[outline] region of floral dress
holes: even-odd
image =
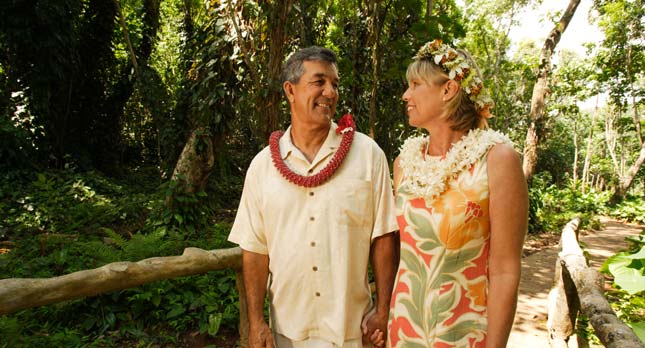
[[[488,203],[489,197],[486,155],[494,143],[508,141],[500,134],[494,131],[488,142],[481,142],[481,133],[470,141],[478,147],[476,157],[449,172],[439,189],[418,191],[419,169],[404,165],[406,156],[411,157],[409,163],[419,163],[447,160],[435,157],[424,158],[417,144],[405,144],[401,152],[402,181],[397,191],[396,203],[401,243],[400,263],[391,302],[388,341],[388,347],[422,348],[429,347],[443,348],[454,347],[485,347],[487,323],[488,255],[490,229]],[[417,171],[417,176],[407,174]]]

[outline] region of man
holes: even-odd
[[[330,49],[311,47],[295,52],[286,62],[283,71],[283,89],[290,105],[291,125],[286,132],[272,134],[269,145],[254,158],[247,172],[240,204],[229,239],[243,248],[243,276],[247,297],[251,347],[337,347],[362,348],[361,320],[365,317],[368,338],[377,329],[386,333],[390,299],[396,268],[397,247],[393,232],[397,229],[388,164],[382,151],[372,139],[355,131],[352,123],[342,125],[342,132],[332,120],[338,100],[338,74],[335,55]],[[366,318],[371,301],[367,270],[370,259],[374,271],[376,286],[376,306]],[[263,308],[269,275],[271,329],[264,318]]]

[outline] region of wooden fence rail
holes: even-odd
[[[245,292],[241,275],[241,248],[232,248],[207,251],[199,248],[186,248],[181,256],[159,257],[146,259],[136,262],[114,262],[95,269],[80,271],[61,276],[50,278],[13,278],[0,280],[0,315],[7,314],[23,309],[29,308],[125,289],[160,280],[199,274],[225,269],[232,269],[236,271],[236,284],[240,299],[240,348],[248,347],[248,322],[246,312]]]
[[[645,348],[643,344],[631,329],[626,324],[619,320],[604,296],[603,292],[604,278],[595,270],[588,267],[587,262],[578,243],[578,229],[580,222],[580,218],[575,218],[566,225],[562,232],[560,243],[561,251],[556,262],[554,285],[548,296],[548,315],[547,326],[551,348],[568,348],[569,339],[574,334],[577,315],[580,310],[587,316],[597,336],[605,347],[612,348]]]

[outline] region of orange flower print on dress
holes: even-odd
[[[489,231],[488,227],[489,223],[488,216],[484,216],[483,212],[488,210],[488,201],[487,190],[475,187],[469,187],[459,184],[457,184],[438,198],[433,205],[434,210],[443,215],[439,227],[439,233],[440,239],[447,249],[456,250],[461,248],[474,239],[487,238]]]

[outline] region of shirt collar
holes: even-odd
[[[335,122],[331,122],[331,126],[324,142],[317,154],[315,160],[310,164],[314,165],[335,151],[339,146],[343,136],[336,134],[337,125]],[[291,125],[288,128],[280,139],[279,143],[281,156],[283,160],[290,156],[292,153],[296,154],[304,160],[306,160],[300,151],[293,143],[291,139]]]

